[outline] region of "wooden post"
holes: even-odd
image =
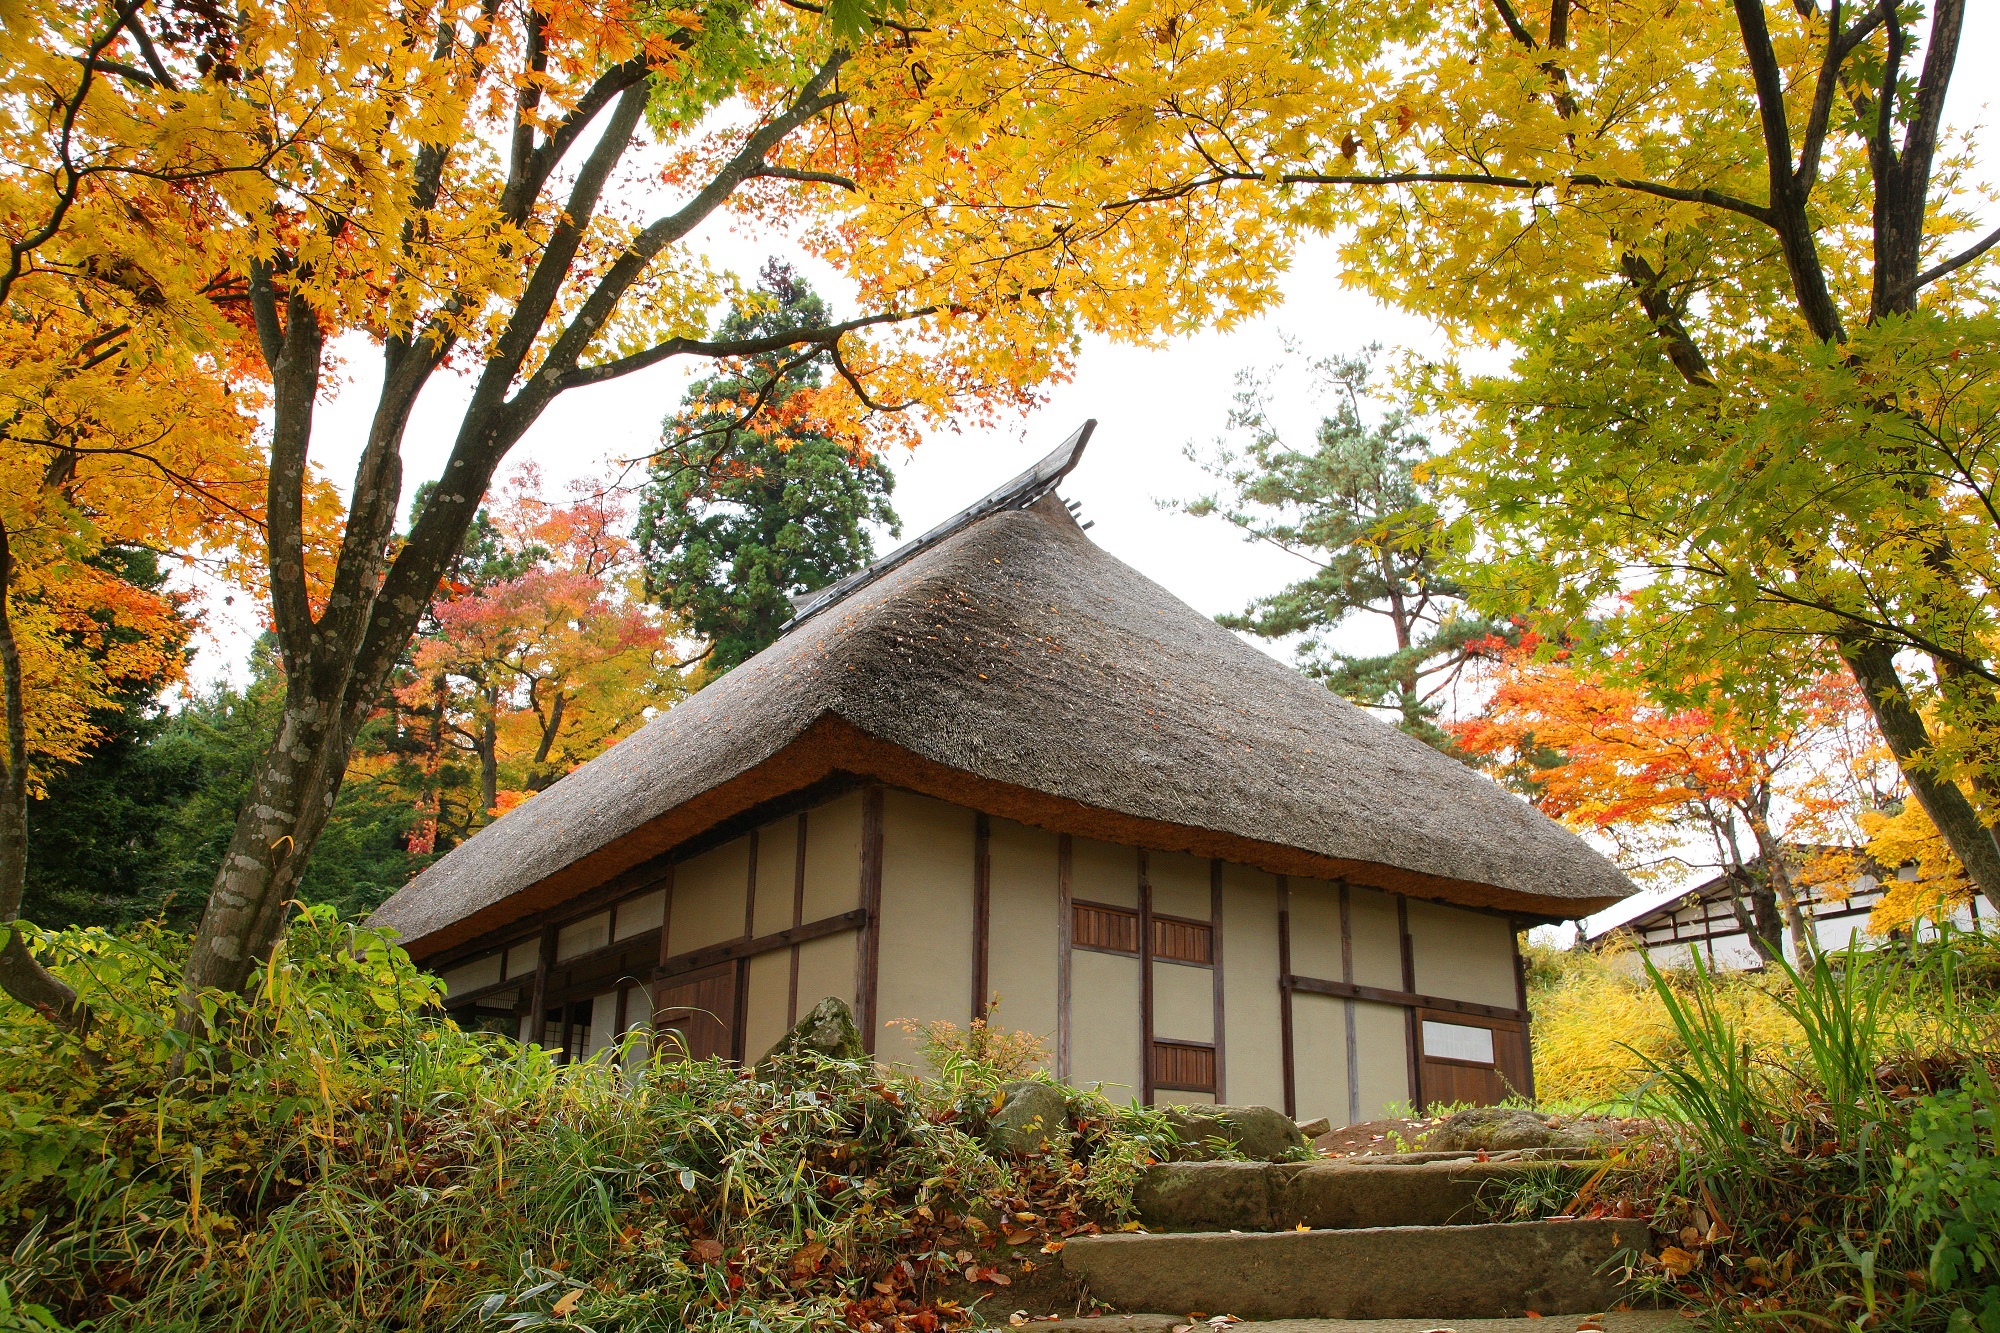
[[[747,1017],[751,960],[747,957],[735,961],[733,1012],[729,1046],[729,1058],[740,1064],[745,1061],[747,1048]],[[752,828],[747,837],[747,863],[744,928],[742,938],[747,941],[757,935],[755,918],[760,840],[758,830]]]
[[[798,816],[793,903],[791,924],[794,929],[802,925],[806,882],[806,870],[808,813],[802,810]],[[800,946],[794,943],[789,950],[789,971],[787,1017],[787,1030],[796,1025],[798,1017]]]
[[[1358,1037],[1356,1002],[1351,997],[1343,1000],[1349,1123],[1357,1123],[1362,1119],[1360,1108]],[[1338,897],[1341,945],[1342,980],[1351,985],[1354,981],[1350,892],[1350,887],[1344,879],[1338,883]]]
[[[1278,908],[1280,1011],[1284,1110],[1287,1116],[1296,1119],[1297,1112],[1293,1020],[1292,991],[1290,986],[1291,956],[1289,928],[1289,877],[1276,876]]]
[[[1058,1019],[1056,1045],[1056,1071],[1058,1079],[1067,1081],[1071,1074],[1071,1018],[1072,958],[1074,919],[1071,882],[1072,872],[1072,840],[1070,834],[1059,834],[1057,841],[1058,956],[1057,963]]]
[[[1536,1099],[1531,1020],[1528,1003],[1525,960],[1520,951],[1520,935],[1516,921],[1509,920],[1510,944],[1512,949],[1516,980],[1517,1007],[1521,1012],[1520,1040],[1522,1045],[1523,1067],[1526,1073],[1526,1087],[1522,1090],[1531,1103]]]
[[[527,1039],[537,1045],[544,1044],[549,974],[554,964],[558,928],[552,924],[544,927],[541,935],[536,968],[530,994],[529,1031]]]
[[[974,910],[973,975],[971,1017],[975,1022],[987,1016],[990,980],[989,961],[991,867],[990,856],[990,818],[984,812],[975,817],[974,844]]]
[[[1406,1040],[1409,1093],[1413,1116],[1422,1116],[1424,1107],[1421,1083],[1421,1028],[1417,1008],[1406,1007]],[[1402,987],[1407,994],[1416,992],[1413,943],[1409,930],[1407,896],[1397,894],[1397,916],[1402,968]]]
[[[879,786],[869,786],[863,794],[862,843],[860,857],[860,901],[866,918],[857,938],[856,978],[857,1016],[865,1051],[871,1055],[875,1053],[877,1017],[876,1008],[881,926],[880,909],[884,829],[884,790]]]
[[[658,961],[662,966],[672,955],[670,940],[671,920],[674,902],[675,868],[674,863],[669,863],[666,867],[661,886],[663,895],[662,916],[658,945]],[[654,983],[651,988],[654,1038],[653,1052],[658,1052],[659,1014],[663,1007],[661,997],[667,982],[660,981]]]
[[[1218,1104],[1226,1102],[1225,1036],[1225,997],[1223,963],[1223,863],[1220,858],[1212,858],[1210,865],[1211,952],[1214,1064],[1214,1099]]]
[[[1141,1016],[1142,1066],[1141,1075],[1142,1105],[1153,1105],[1154,1091],[1154,1001],[1152,911],[1148,856],[1143,848],[1137,851],[1137,866],[1139,909],[1138,927],[1141,974]]]

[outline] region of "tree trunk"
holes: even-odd
[[[1925,723],[1911,702],[1894,663],[1894,652],[1888,645],[1872,640],[1842,639],[1838,649],[1867,700],[1872,715],[1917,800],[1959,860],[1974,887],[2000,911],[2000,844],[1965,794],[1955,784],[1936,775],[1925,766],[1931,746]]]
[[[0,946],[0,986],[12,997],[62,1027],[80,1035],[88,1029],[91,1014],[72,988],[48,971],[34,955],[21,931],[14,928],[24,896],[27,859],[27,758],[25,708],[22,666],[8,608],[12,570],[12,555],[5,526],[0,523],[0,681],[4,681],[5,757],[0,763],[0,931],[5,931],[5,944]]]
[[[481,815],[490,814],[497,804],[497,723],[496,719],[498,688],[496,684],[488,684],[484,690],[485,710],[481,722],[478,750],[481,776]]]

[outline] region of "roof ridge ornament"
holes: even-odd
[[[1050,493],[1075,468],[1097,424],[1095,419],[1087,419],[1082,426],[1036,464],[939,524],[861,570],[817,591],[793,597],[794,615],[777,631],[780,637],[952,535],[991,514],[1005,510],[1026,508]]]

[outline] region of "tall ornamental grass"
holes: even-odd
[[[1993,945],[1949,935],[1913,946],[1827,954],[1798,969],[1783,963],[1754,983],[1709,974],[1699,963],[1677,976],[1646,968],[1666,1031],[1652,1047],[1631,1046],[1633,1067],[1643,1075],[1630,1101],[1659,1128],[1606,1183],[1605,1204],[1650,1219],[1653,1241],[1637,1259],[1641,1290],[1705,1309],[1719,1326],[2000,1333],[2000,1090],[2000,1023],[1995,1013]],[[1751,986],[1764,998],[1754,1007],[1742,1001]]]

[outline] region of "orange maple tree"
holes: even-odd
[[[1866,721],[1865,705],[1846,676],[1801,672],[1805,685],[1780,687],[1768,697],[1730,699],[1690,689],[1691,702],[1670,702],[1559,657],[1546,661],[1533,642],[1507,656],[1483,711],[1446,728],[1465,753],[1501,772],[1543,811],[1575,828],[1608,836],[1628,865],[1644,868],[1692,836],[1710,845],[1716,864],[1740,887],[1732,905],[1740,926],[1766,960],[1778,955],[1786,926],[1804,950],[1816,943],[1799,902],[1803,875],[1818,845],[1858,843],[1858,820],[1890,798],[1893,771]]]
[[[412,853],[425,854],[466,834],[601,752],[685,692],[670,622],[638,594],[636,549],[625,534],[630,506],[606,481],[575,481],[567,502],[542,499],[539,474],[531,467],[516,472],[489,513],[497,548],[486,556],[505,576],[449,582],[414,650],[410,678],[396,688],[396,703],[425,722],[418,823],[409,841]],[[458,790],[444,761],[454,751],[472,756],[477,773],[476,791]]]

